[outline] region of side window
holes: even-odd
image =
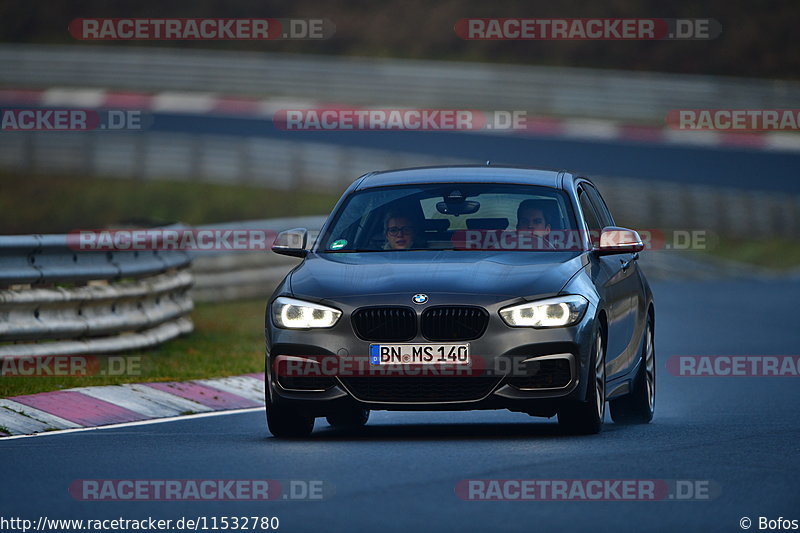
[[[587,184],[583,186],[589,195],[593,204],[595,207],[600,221],[603,227],[609,226],[613,226],[614,224],[613,218],[607,206],[596,188]]]
[[[595,247],[599,246],[599,238],[602,227],[595,209],[584,187],[580,187],[578,192],[581,209],[590,233],[590,240],[593,246]]]

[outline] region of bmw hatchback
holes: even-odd
[[[271,295],[266,310],[266,411],[269,430],[277,437],[302,437],[311,434],[316,418],[324,416],[333,427],[355,428],[366,424],[371,410],[451,410],[508,409],[542,417],[556,417],[566,432],[588,434],[601,431],[607,403],[615,423],[648,423],[653,417],[655,399],[654,308],[651,290],[636,260],[644,246],[636,231],[618,227],[595,185],[589,179],[565,172],[490,166],[421,168],[368,173],[348,187],[310,247],[306,229],[292,229],[277,235],[273,252],[303,258]]]

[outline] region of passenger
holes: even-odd
[[[533,199],[529,199],[521,202],[517,210],[517,230],[524,230],[533,231],[535,235],[547,236],[551,230],[551,225],[546,214],[546,205],[541,201]]]
[[[534,249],[553,249],[554,247],[549,238],[551,231],[551,226],[548,207],[549,208],[550,202],[546,200],[527,199],[521,202],[517,210],[517,224],[516,229],[519,231],[531,232],[535,237],[533,245]]]

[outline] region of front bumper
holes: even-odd
[[[313,386],[314,390],[298,390],[296,383],[281,376],[275,363],[288,357],[297,361],[322,357],[367,359],[371,342],[359,339],[351,324],[350,315],[356,309],[365,305],[362,297],[355,301],[321,302],[336,307],[344,313],[333,328],[302,331],[276,328],[268,318],[266,330],[267,351],[266,366],[269,401],[276,404],[288,404],[320,416],[346,405],[356,405],[375,410],[429,410],[508,409],[551,417],[561,402],[585,398],[590,353],[594,335],[596,310],[591,303],[579,323],[571,327],[540,329],[508,327],[499,315],[499,309],[509,305],[509,299],[481,304],[490,313],[487,329],[479,339],[469,341],[472,358],[479,357],[487,371],[477,375],[450,377],[357,377],[338,374]],[[431,295],[431,300],[452,305],[476,305],[474,295]],[[370,301],[369,305],[408,306],[408,295],[382,296],[380,302]],[[562,378],[552,380],[551,387],[544,372],[557,370]],[[410,343],[430,343],[419,333]],[[419,316],[427,306],[412,306]],[[565,368],[570,375],[563,379]]]

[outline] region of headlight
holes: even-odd
[[[336,309],[318,304],[285,297],[279,297],[272,303],[272,315],[274,323],[281,328],[294,329],[327,328],[334,326],[342,313]]]
[[[512,327],[531,327],[540,328],[568,326],[577,323],[583,315],[587,306],[588,302],[584,297],[577,295],[567,295],[544,300],[524,303],[501,309],[500,314],[503,320]]]

